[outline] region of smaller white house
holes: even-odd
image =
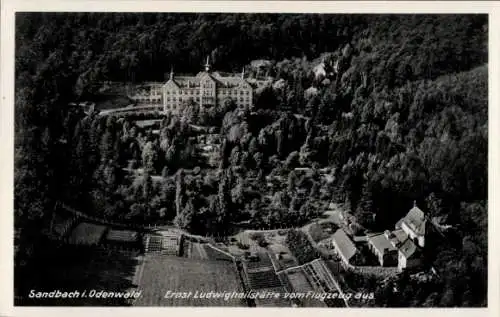
[[[406,269],[410,269],[418,267],[422,264],[422,258],[420,250],[412,241],[411,239],[407,239],[400,247],[398,253],[398,269],[401,271]]]
[[[420,209],[419,209],[414,202],[414,207],[408,212],[406,216],[396,223],[396,231],[403,231],[406,238],[405,240],[398,243],[398,266],[399,270],[409,269],[421,266],[423,262],[423,258],[422,251],[425,245],[426,219],[424,212]]]
[[[425,242],[426,220],[424,212],[415,205],[411,210],[410,210],[406,216],[399,221],[396,225],[396,229],[401,229],[407,234],[409,238],[413,241],[420,247],[425,247]]]
[[[342,260],[345,266],[356,265],[359,261],[361,256],[359,251],[346,233],[343,229],[338,229],[332,236],[331,241],[334,248],[337,254]]]
[[[393,244],[391,240],[393,234],[387,230],[383,233],[370,236],[367,239],[370,250],[376,255],[381,266],[391,266],[397,264],[398,251],[397,246]]]

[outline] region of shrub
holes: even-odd
[[[263,247],[267,247],[268,243],[269,244],[266,240],[264,235],[261,233],[254,233],[250,235],[250,238],[258,243],[259,246]]]
[[[258,241],[262,239],[265,239],[263,234],[261,233],[254,233],[250,234],[250,239],[255,240],[253,241]]]
[[[241,243],[242,242],[237,242],[237,245],[240,249],[245,250],[249,249],[249,245]]]
[[[287,235],[286,242],[289,248],[298,260],[299,264],[303,264],[311,261],[319,257],[317,250],[312,246],[304,232],[297,230],[290,230]]]
[[[263,247],[267,247],[269,243],[264,239],[263,240],[259,240],[258,243],[259,246]]]

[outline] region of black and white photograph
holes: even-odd
[[[488,197],[489,37],[491,16],[485,13],[417,13],[231,12],[90,12],[32,11],[16,12],[14,29],[13,182],[13,306],[46,306],[348,308],[418,307],[423,308],[488,308]]]

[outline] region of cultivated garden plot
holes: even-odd
[[[275,286],[277,287],[271,287],[260,289],[258,290],[263,293],[267,292],[278,293],[280,297],[276,298],[271,297],[269,298],[260,298],[255,300],[256,303],[258,307],[290,307],[291,305],[291,300],[286,298],[285,297],[286,292],[284,288],[280,286]]]
[[[276,274],[272,261],[268,253],[258,253],[256,254],[252,254],[247,261],[244,261],[244,269],[249,286],[253,290],[258,290],[263,289],[280,287],[282,286],[281,282]]]
[[[247,271],[252,272],[257,271],[261,271],[269,269],[273,269],[273,265],[268,253],[264,252],[260,253],[255,254],[256,257],[255,260],[250,260],[245,262]]]
[[[305,292],[312,291],[314,290],[311,284],[308,280],[306,276],[306,275],[301,268],[296,268],[298,269],[291,270],[286,272],[287,277],[292,287],[295,292]]]
[[[289,284],[292,288],[291,291],[297,294],[306,294],[309,292],[313,292],[315,291],[302,268],[298,268],[289,270],[280,274],[284,275],[288,280]],[[298,298],[298,299],[303,307],[326,307],[325,302],[315,298],[309,297],[304,296],[303,298]]]
[[[263,271],[249,272],[247,274],[250,287],[254,290],[257,290],[281,286],[281,283],[276,274],[273,270],[267,270]]]

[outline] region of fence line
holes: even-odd
[[[278,274],[284,272],[285,272],[296,269],[300,269],[307,265],[312,264],[313,262],[321,260],[321,258],[318,258],[306,263],[304,263],[304,264],[280,270],[275,270],[277,275]]]
[[[399,271],[397,267],[393,267],[373,266],[353,266],[349,269],[357,273],[364,274],[369,274],[381,277],[390,277],[399,274]]]
[[[206,244],[211,248],[228,256],[234,261],[235,261],[235,257],[229,253],[218,248],[214,246],[210,243]]]
[[[326,267],[322,259],[317,259],[310,262],[310,265],[304,266],[304,270],[316,283],[316,280],[321,280],[327,283],[329,282],[333,284],[334,288],[336,288],[339,293],[343,299],[345,304],[348,309],[349,307],[348,300],[336,279],[332,274],[330,270]],[[315,284],[324,290],[324,287],[319,282]],[[326,281],[318,276],[318,274],[323,275],[326,279]],[[327,285],[330,289],[332,287]]]
[[[161,225],[153,224],[155,225],[142,225],[122,223],[112,221],[100,218],[94,217],[77,210],[66,204],[58,201],[57,205],[61,206],[64,209],[83,219],[95,222],[100,224],[112,226],[125,228],[137,230],[147,230],[158,229],[161,227],[170,226],[168,227],[175,228],[168,223]]]

